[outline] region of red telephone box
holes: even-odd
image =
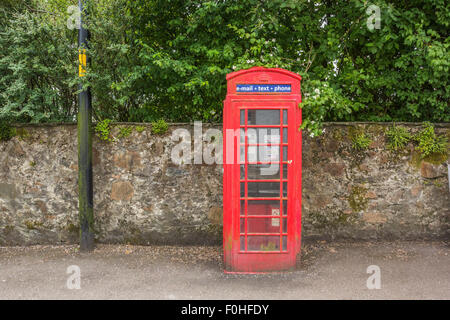
[[[302,138],[299,128],[301,124],[301,110],[298,106],[301,101],[300,85],[301,77],[293,72],[277,68],[255,67],[227,74],[227,95],[224,102],[223,125],[223,161],[224,165],[223,186],[223,205],[224,209],[223,236],[225,272],[263,272],[285,270],[295,267],[296,257],[300,250],[301,232],[301,172]]]

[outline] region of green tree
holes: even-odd
[[[87,76],[80,80],[92,88],[94,115],[97,119],[152,122],[162,119],[169,121],[221,121],[223,100],[226,92],[226,73],[254,66],[281,67],[302,74],[304,127],[318,134],[323,121],[421,121],[450,122],[448,79],[450,58],[448,30],[450,7],[443,0],[399,1],[322,0],[316,1],[289,0],[99,0],[90,2],[88,25],[92,37],[88,54],[91,59]],[[76,30],[66,29],[67,6],[77,2],[69,0],[36,0],[28,2],[10,2],[2,6],[0,44],[5,50],[0,51],[0,117],[8,115],[19,121],[73,121],[76,110],[77,61]],[[372,30],[366,25],[371,13],[366,11],[372,3],[380,8],[381,28]]]
[[[11,10],[8,15],[3,11],[8,20],[3,20],[4,29],[0,34],[0,75],[0,118],[8,118],[16,121],[31,122],[62,121],[74,121],[74,114],[76,110],[75,79],[76,52],[74,48],[76,37],[56,15],[47,13],[43,7],[26,5],[27,10],[19,11]]]

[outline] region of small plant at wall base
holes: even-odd
[[[394,125],[391,127],[386,131],[386,135],[388,138],[388,147],[389,149],[397,151],[402,149],[407,145],[411,138],[411,135],[406,128],[396,126],[394,122]]]
[[[424,122],[423,125],[424,128],[417,134],[413,138],[418,144],[416,150],[420,151],[422,158],[424,158],[433,154],[446,154],[448,146],[448,139],[443,136],[438,136],[435,132],[434,126],[429,122]]]
[[[274,251],[276,250],[276,246],[274,242],[269,242],[267,245],[261,244],[260,249],[262,251]]]
[[[356,133],[352,138],[352,145],[355,150],[364,150],[368,149],[368,148],[372,142],[372,140],[363,132],[358,132],[360,133]]]
[[[135,128],[138,133],[142,133],[145,129],[145,127],[143,126],[136,126],[136,128]]]
[[[107,119],[106,119],[97,123],[95,127],[95,131],[97,135],[101,140],[111,142],[112,140],[110,136],[111,127],[110,125],[112,121],[113,120]]]
[[[120,127],[119,132],[119,138],[125,138],[129,136],[132,132],[133,131],[133,127]]]
[[[155,122],[152,122],[152,127],[151,129],[153,134],[164,134],[168,129],[168,125],[166,121],[162,119],[159,120]]]

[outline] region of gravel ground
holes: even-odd
[[[446,242],[360,242],[356,243],[340,242],[332,243],[323,241],[303,244],[301,257],[294,271],[277,274],[251,275],[231,275],[223,273],[222,252],[220,247],[132,246],[124,245],[98,245],[93,253],[79,253],[77,246],[0,247],[0,299],[450,299],[450,244]],[[381,271],[381,289],[369,290],[366,285],[367,278],[371,275],[366,272],[369,265],[378,265]],[[81,271],[81,289],[68,289],[66,283],[69,276],[66,269],[71,265],[78,265]]]

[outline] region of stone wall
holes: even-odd
[[[303,137],[303,237],[368,239],[393,238],[397,239],[448,238],[450,234],[450,198],[446,162],[448,157],[433,157],[423,160],[411,144],[402,152],[388,151],[384,134],[387,124],[327,124],[324,135],[319,138]],[[115,142],[104,142],[95,137],[93,150],[96,236],[98,242],[145,244],[192,244],[221,243],[222,199],[222,169],[220,165],[175,165],[170,159],[172,149],[177,142],[171,140],[171,132],[180,126],[193,130],[191,125],[172,125],[164,135],[151,134],[150,125],[116,124],[112,132]],[[7,142],[0,142],[0,245],[12,245],[74,243],[78,241],[77,133],[75,125],[17,127],[17,136]],[[358,152],[352,149],[351,137],[358,128],[362,128],[371,135],[373,142],[367,150]],[[119,138],[120,126],[133,126],[133,131],[128,136]],[[450,125],[437,125],[437,132],[450,136]],[[409,124],[409,129],[413,132],[420,129],[419,125]]]

